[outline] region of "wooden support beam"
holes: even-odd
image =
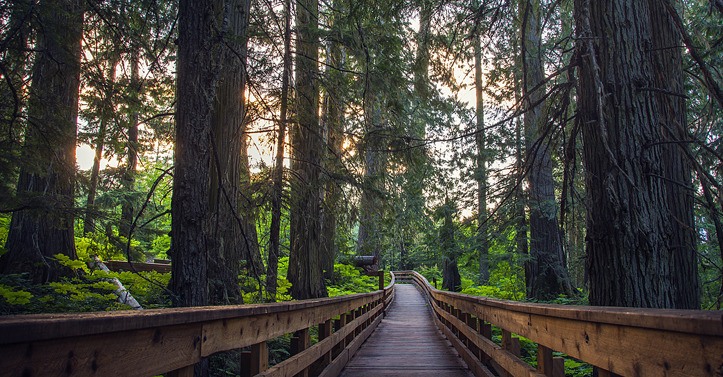
[[[268,369],[269,364],[269,360],[268,347],[266,341],[258,343],[251,346],[251,360],[250,371],[251,376],[258,374]]]
[[[517,357],[521,357],[521,350],[520,343],[518,338],[512,337],[512,333],[502,328],[502,347]]]
[[[328,320],[319,325],[318,332],[318,336],[319,342],[331,336],[332,332],[332,320]],[[320,362],[322,369],[331,362],[332,358],[332,352],[330,351],[325,353],[323,357],[321,358]]]
[[[538,372],[542,373],[549,377],[564,377],[564,359],[556,357],[553,357],[553,351],[549,348],[538,344],[537,357],[537,368]]]
[[[295,332],[291,340],[291,354],[295,355],[299,354],[310,347],[310,333],[308,328],[306,328]],[[308,368],[304,368],[304,369],[295,376],[299,377],[309,377]]]

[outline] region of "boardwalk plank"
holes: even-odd
[[[340,377],[402,377],[409,376],[432,377],[472,377],[471,373],[454,349],[442,336],[433,323],[430,312],[424,299],[414,285],[397,284],[396,288],[395,299],[388,311],[387,315],[376,330],[362,346],[342,372]]]

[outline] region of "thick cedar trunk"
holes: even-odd
[[[520,16],[522,20],[522,36],[521,40],[523,69],[523,93],[528,109],[524,116],[528,174],[530,217],[530,252],[529,273],[527,280],[529,297],[543,300],[555,298],[560,294],[573,294],[564,260],[557,216],[557,205],[555,200],[550,147],[546,142],[544,131],[546,127],[545,104],[541,103],[546,85],[540,85],[544,80],[541,39],[539,0],[523,0],[520,4]]]
[[[700,300],[696,246],[697,238],[694,219],[691,165],[686,156],[689,144],[686,123],[686,107],[683,95],[685,91],[682,64],[681,38],[665,6],[661,6],[661,0],[647,0],[651,11],[652,39],[652,53],[651,57],[655,71],[653,86],[668,93],[652,92],[656,102],[663,143],[661,144],[665,177],[662,181],[670,212],[668,216],[675,224],[676,231],[665,232],[666,244],[670,245],[671,256],[668,267],[670,271],[672,292],[670,293],[675,306],[683,308],[700,308]],[[670,4],[671,0],[662,0]]]
[[[215,304],[237,304],[243,302],[238,283],[245,241],[250,235],[246,233],[245,225],[246,219],[239,211],[239,204],[244,194],[240,189],[242,164],[241,157],[242,153],[243,91],[245,80],[244,64],[245,52],[245,33],[248,16],[248,1],[233,0],[228,5],[231,12],[228,37],[220,53],[224,66],[219,75],[213,111],[211,118],[213,147],[212,151],[209,194],[209,203],[213,244],[209,245],[208,273],[210,303]]]
[[[677,145],[664,143],[680,140],[684,134],[683,104],[678,97],[668,94],[682,92],[680,53],[670,20],[661,14],[662,3],[658,1],[629,2],[621,0],[599,1],[577,0],[575,6],[579,53],[581,57],[578,107],[584,142],[584,158],[589,205],[587,224],[587,264],[590,282],[590,304],[601,305],[664,308],[697,308],[700,304],[690,197],[682,187],[689,186],[689,171]]]
[[[51,256],[60,253],[76,259],[74,240],[74,206],[75,156],[79,90],[80,59],[84,2],[76,0],[44,1],[40,3],[37,16],[43,28],[38,31],[35,61],[28,105],[28,122],[23,149],[24,164],[21,169],[17,187],[17,196],[28,208],[13,213],[6,245],[7,252],[0,260],[0,271],[5,274],[27,272],[33,281],[40,282],[56,279],[63,271]]]
[[[210,183],[211,155],[211,118],[214,102],[218,63],[214,57],[218,54],[213,7],[218,2],[214,0],[181,0],[179,4],[178,33],[177,94],[174,182],[172,204],[172,275],[171,288],[174,293],[174,306],[201,306],[209,304],[208,280],[207,275],[209,246],[212,245],[209,202],[208,197]]]
[[[488,231],[487,218],[487,172],[486,165],[487,161],[486,142],[486,138],[484,126],[484,111],[483,88],[482,63],[482,52],[479,35],[473,35],[475,79],[476,111],[476,131],[475,140],[477,149],[476,160],[476,172],[475,177],[477,181],[478,227],[477,232],[479,246],[479,284],[487,284],[490,276]]]
[[[319,248],[321,232],[320,215],[321,197],[320,174],[321,153],[323,146],[318,111],[319,107],[318,68],[318,0],[297,0],[296,12],[297,38],[296,71],[297,115],[298,122],[291,127],[292,165],[294,175],[291,185],[291,227],[290,231],[291,251],[287,278],[292,284],[290,292],[293,298],[300,299],[323,297],[327,295],[324,283]]]
[[[284,29],[284,63],[282,77],[282,83],[279,121],[276,148],[275,165],[273,174],[272,191],[272,201],[269,250],[267,267],[266,282],[266,288],[268,296],[271,301],[275,301],[277,288],[278,261],[280,250],[280,232],[283,186],[283,170],[284,146],[287,124],[287,115],[289,90],[289,86],[292,64],[290,48],[291,44],[291,15],[290,8],[291,4],[290,0],[285,0],[284,5],[285,31]]]
[[[138,150],[139,146],[138,139],[138,130],[140,98],[142,90],[142,84],[140,78],[138,52],[133,51],[130,55],[131,63],[131,79],[130,84],[131,98],[129,106],[130,112],[128,119],[128,139],[126,147],[127,151],[127,159],[125,169],[123,173],[122,182],[126,195],[121,207],[121,218],[119,228],[119,235],[131,239],[131,227],[134,217],[135,207],[133,191],[135,183],[135,178],[138,161]]]

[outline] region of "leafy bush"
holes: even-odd
[[[425,265],[420,266],[415,270],[422,275],[433,285],[435,281],[442,283],[442,272],[436,264],[429,267]]]
[[[361,269],[348,264],[336,263],[334,266],[334,284],[327,283],[327,289],[330,297],[359,293],[363,293],[372,292],[378,289],[378,277],[363,275]]]
[[[171,275],[154,272],[143,272],[136,274],[129,272],[106,272],[98,270],[91,271],[83,261],[71,259],[63,254],[54,255],[59,263],[78,272],[75,277],[45,284],[33,284],[27,274],[7,275],[0,275],[0,314],[17,314],[32,313],[101,311],[130,309],[130,307],[117,301],[116,286],[108,279],[117,278],[144,308],[166,307],[171,305],[166,288]]]

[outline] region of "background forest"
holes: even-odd
[[[671,0],[617,1],[619,8],[588,0],[323,0],[179,0],[17,0],[0,4],[0,246],[0,313],[126,309],[117,302],[109,278],[118,278],[144,307],[246,303],[321,297],[375,289],[376,283],[352,266],[357,255],[377,257],[370,269],[419,271],[440,288],[506,299],[622,306],[720,309],[723,298],[723,168],[721,67],[723,63],[723,6],[718,0]],[[170,258],[171,274],[96,271],[96,259],[144,262]]]

